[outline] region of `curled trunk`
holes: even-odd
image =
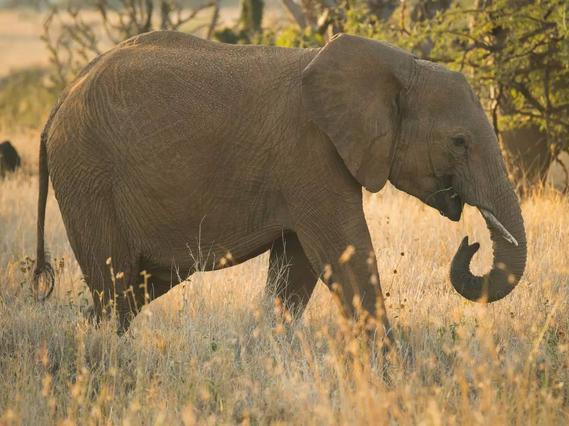
[[[472,301],[487,303],[501,299],[511,292],[522,277],[526,265],[527,245],[521,210],[516,196],[509,184],[504,185],[504,189],[497,191],[497,195],[493,201],[495,207],[493,212],[498,221],[514,238],[514,242],[508,241],[501,229],[485,215],[486,224],[490,232],[493,243],[494,259],[492,269],[483,276],[474,276],[470,270],[470,261],[479,248],[478,242],[469,246],[468,237],[465,237],[453,259],[451,266],[450,276],[453,287],[463,296]]]

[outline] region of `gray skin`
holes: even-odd
[[[362,206],[362,187],[377,193],[389,180],[398,188],[413,195],[455,221],[459,220],[464,202],[489,210],[518,241],[517,247],[506,241],[495,225],[488,221],[495,249],[494,267],[484,278],[469,273],[469,261],[478,247],[464,243],[455,256],[451,278],[455,289],[471,300],[493,301],[505,296],[518,282],[525,267],[526,241],[520,208],[507,177],[493,129],[463,76],[422,60],[384,43],[347,35],[336,36],[322,49],[288,49],[272,47],[223,45],[175,32],[152,32],[127,41],[92,62],[64,94],[49,119],[41,138],[37,279],[50,270],[44,254],[43,230],[49,171],[71,245],[93,295],[95,313],[99,319],[110,300],[114,298],[123,332],[140,305],[165,293],[177,283],[197,269],[211,270],[243,262],[270,249],[269,284],[286,256],[276,295],[301,314],[319,278],[339,290],[347,315],[356,315],[353,300],[357,294],[363,308],[389,332],[373,247]],[[151,274],[148,295],[139,285],[143,269]],[[113,282],[106,259],[112,258],[113,271],[125,273]]]

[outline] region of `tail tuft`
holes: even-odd
[[[38,265],[34,272],[33,282],[33,286],[32,288],[34,296],[36,300],[42,302],[48,299],[52,293],[54,289],[55,281],[55,273],[53,268],[49,262],[46,262],[42,265]]]
[[[44,232],[46,206],[49,187],[49,175],[46,146],[47,132],[50,120],[49,119],[40,138],[39,163],[39,185],[38,206],[37,229],[37,247],[36,268],[34,272],[33,283],[32,287],[35,298],[39,301],[44,301],[50,296],[53,291],[55,283],[55,273],[49,261],[49,256],[45,249]]]

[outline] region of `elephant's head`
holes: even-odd
[[[464,203],[477,207],[485,218],[494,246],[494,260],[492,270],[483,277],[474,276],[469,269],[471,259],[479,248],[478,244],[469,245],[466,237],[454,257],[451,268],[451,282],[459,293],[470,300],[488,302],[500,299],[507,295],[520,280],[526,264],[526,240],[520,206],[507,176],[495,134],[480,104],[463,75],[426,61],[418,60],[411,55],[387,44],[353,36],[342,35],[335,38],[323,48],[304,70],[302,77],[302,93],[303,105],[310,119],[328,136],[351,173],[358,182],[372,192],[380,191],[388,179],[398,188],[418,198],[455,222],[460,219]]]

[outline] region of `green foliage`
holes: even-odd
[[[16,129],[16,127],[37,128],[41,126],[47,117],[49,111],[55,100],[55,96],[53,92],[49,90],[46,83],[47,73],[46,69],[32,68],[11,73],[0,81],[0,128],[3,131]]]
[[[322,35],[308,27],[304,29],[302,29],[295,25],[289,25],[276,32],[270,32],[266,31],[260,41],[261,44],[268,44],[277,46],[290,48],[295,47],[309,48],[320,47],[325,44],[325,39]]]

